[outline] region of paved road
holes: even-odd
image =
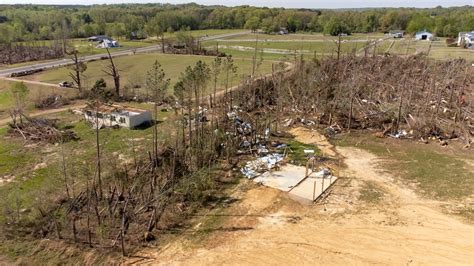
[[[40,69],[47,68],[51,68],[55,67],[68,65],[72,63],[71,59],[64,58],[53,61],[35,64],[19,67],[5,69],[0,71],[0,77],[7,77],[13,73],[23,71]],[[134,53],[142,53],[155,51],[161,49],[161,45],[154,45],[152,46],[138,48],[137,47],[135,51],[132,49],[114,52],[110,53],[113,57],[117,56],[130,55]],[[245,31],[243,32],[232,33],[210,36],[201,38],[202,41],[206,41],[236,36],[248,34],[250,31]],[[86,56],[82,59],[85,61],[99,60],[102,57],[108,56],[107,53],[103,53],[94,55]]]
[[[30,65],[19,67],[0,70],[0,77],[6,77],[13,73],[23,71],[39,69],[45,68],[49,68],[68,65],[72,63],[71,59],[64,58],[58,60]],[[141,48],[137,48],[136,51],[138,53],[148,52],[160,49],[161,46],[157,45]],[[105,52],[104,54],[100,54],[85,56],[83,60],[88,61],[97,60],[104,56],[108,56]],[[129,55],[133,53],[133,50],[128,50],[120,51],[111,53],[112,56],[116,56]]]

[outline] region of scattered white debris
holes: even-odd
[[[315,150],[313,149],[305,149],[304,152],[306,154],[314,154],[315,152]]]
[[[287,145],[283,143],[281,144],[279,144],[275,147],[278,149],[282,149],[287,147]]]
[[[406,130],[399,130],[394,134],[389,134],[390,137],[397,138],[405,138],[409,135],[408,134]]]
[[[282,154],[274,153],[275,154],[270,154],[259,158],[255,160],[247,162],[245,167],[241,168],[241,170],[242,174],[246,176],[246,177],[250,179],[254,178],[260,174],[265,172],[275,167],[278,163],[282,161],[284,157]]]
[[[312,177],[319,178],[324,178],[332,175],[332,174],[330,170],[326,168],[322,168],[321,170],[315,173],[311,174]]]

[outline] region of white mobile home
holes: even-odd
[[[415,39],[418,40],[427,40],[432,41],[434,36],[433,34],[425,30],[421,31],[420,31],[415,34]]]
[[[97,108],[87,108],[83,111],[86,120],[94,124],[98,123],[99,128],[104,127],[111,127],[116,126],[128,128],[132,129],[144,124],[152,122],[152,115],[150,111],[116,105],[104,105]]]

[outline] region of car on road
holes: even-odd
[[[61,81],[58,85],[61,87],[69,88],[73,87],[73,83],[72,82],[64,81],[62,83]]]

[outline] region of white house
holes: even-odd
[[[108,48],[112,48],[119,47],[119,43],[118,42],[114,40],[105,39],[99,43],[96,47],[97,48],[104,48],[102,49]]]
[[[464,44],[467,47],[472,47],[474,44],[474,31],[470,32],[459,32],[458,36],[458,40],[457,42],[458,46],[460,46]]]
[[[132,129],[147,123],[151,123],[152,119],[152,115],[150,111],[116,105],[103,105],[98,108],[87,108],[83,110],[84,115],[86,120],[94,124],[98,123],[99,128],[105,127],[109,127],[118,126],[127,128]]]
[[[433,40],[434,35],[431,33],[425,30],[417,32],[416,31],[415,38],[417,40],[429,40],[429,41]]]

